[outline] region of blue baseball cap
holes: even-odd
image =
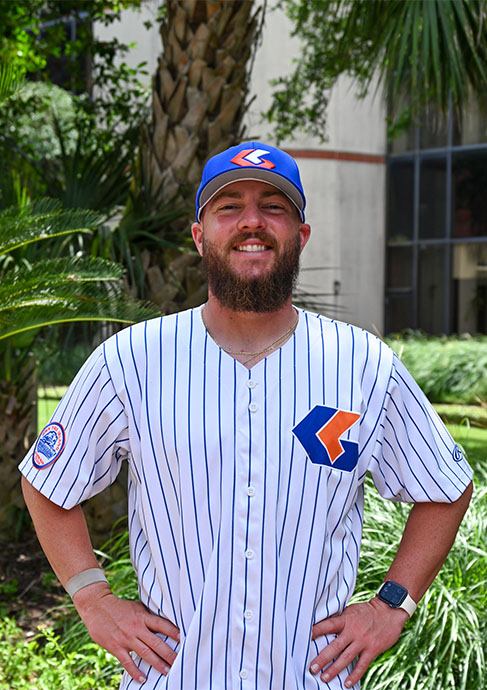
[[[196,196],[196,219],[200,220],[202,209],[222,188],[238,180],[252,180],[265,182],[274,186],[284,193],[294,204],[298,210],[303,223],[306,202],[298,168],[294,159],[287,153],[275,147],[256,141],[242,143],[228,149],[214,156],[208,160],[203,170],[201,183]]]

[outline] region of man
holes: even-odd
[[[102,344],[84,365],[33,450],[21,463],[25,496],[41,542],[55,572],[70,594],[93,639],[115,655],[126,670],[120,687],[177,690],[271,689],[278,690],[355,687],[373,658],[392,645],[446,558],[471,496],[471,470],[448,433],[397,357],[379,340],[360,329],[295,308],[291,299],[301,253],[311,233],[304,217],[305,200],[297,166],[288,154],[259,142],[249,142],[223,152],[208,161],[196,199],[197,218],[192,227],[194,241],[207,266],[209,295],[205,306],[131,327]],[[115,598],[95,558],[79,504],[114,481],[124,459],[129,469],[128,499],[131,554],[139,583],[140,604]],[[356,578],[362,526],[364,478],[368,471],[383,497],[414,503],[395,557],[380,592],[368,602],[347,606]],[[43,456],[43,439],[50,439],[51,454]]]

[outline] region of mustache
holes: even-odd
[[[234,236],[228,244],[228,247],[231,248],[247,240],[252,239],[257,239],[261,241],[269,246],[274,249],[276,248],[277,244],[276,240],[265,232],[261,231],[254,231],[252,232],[241,232]]]

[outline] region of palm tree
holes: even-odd
[[[276,132],[281,139],[292,136],[295,129],[304,129],[320,137],[324,136],[329,93],[340,74],[348,74],[358,83],[362,96],[376,83],[382,87],[393,119],[406,125],[418,119],[427,109],[436,114],[447,113],[451,103],[459,114],[470,97],[475,96],[484,105],[487,85],[487,1],[481,0],[282,0],[281,4],[294,23],[293,34],[301,40],[302,48],[292,73],[277,80],[272,105],[267,114],[268,118],[276,123]]]
[[[242,120],[248,106],[249,80],[254,52],[260,36],[265,2],[256,9],[252,0],[166,0],[164,17],[160,27],[163,49],[153,81],[152,96],[152,121],[143,131],[135,179],[136,195],[149,195],[158,209],[177,203],[185,215],[169,225],[168,231],[189,236],[189,219],[192,212],[195,193],[205,161],[212,155],[238,142],[244,135]],[[203,301],[205,292],[201,290],[202,278],[198,270],[199,260],[195,255],[168,251],[152,254],[148,275],[151,287],[150,298],[161,306],[165,312],[175,311]]]

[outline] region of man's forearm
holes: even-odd
[[[177,653],[159,636],[166,635],[179,642],[179,631],[173,623],[161,617],[151,614],[140,602],[126,601],[113,595],[106,583],[97,582],[79,591],[73,597],[74,603],[93,640],[118,658],[122,665],[134,680],[142,684],[146,679],[130,656],[133,651],[163,675],[167,675]],[[78,506],[67,511],[48,500],[23,478],[22,483],[25,500],[33,520],[40,543],[54,571],[63,585],[74,575],[89,568],[98,567],[82,509]]]
[[[460,524],[469,504],[474,485],[470,484],[460,498],[452,503],[417,503],[412,507],[398,550],[385,579],[395,581],[407,588],[410,596],[417,602],[421,599],[433,581],[445,560],[455,539]]]
[[[83,512],[80,506],[67,510],[58,506],[44,496],[22,477],[22,487],[25,501],[33,521],[40,544],[63,587],[72,576],[88,568],[99,567],[92,546]]]
[[[336,637],[311,663],[312,674],[325,670],[320,677],[327,683],[349,664],[355,661],[354,669],[345,682],[345,687],[351,687],[359,681],[374,658],[396,642],[407,618],[406,610],[391,608],[375,596],[371,601],[349,605],[341,615],[332,617],[319,622],[313,626],[313,638],[334,633]],[[440,569],[453,543],[459,526],[467,508],[472,494],[472,483],[458,500],[450,504],[427,503],[416,503],[411,511],[396,555],[385,579],[396,581],[407,589],[414,601],[419,602]]]

